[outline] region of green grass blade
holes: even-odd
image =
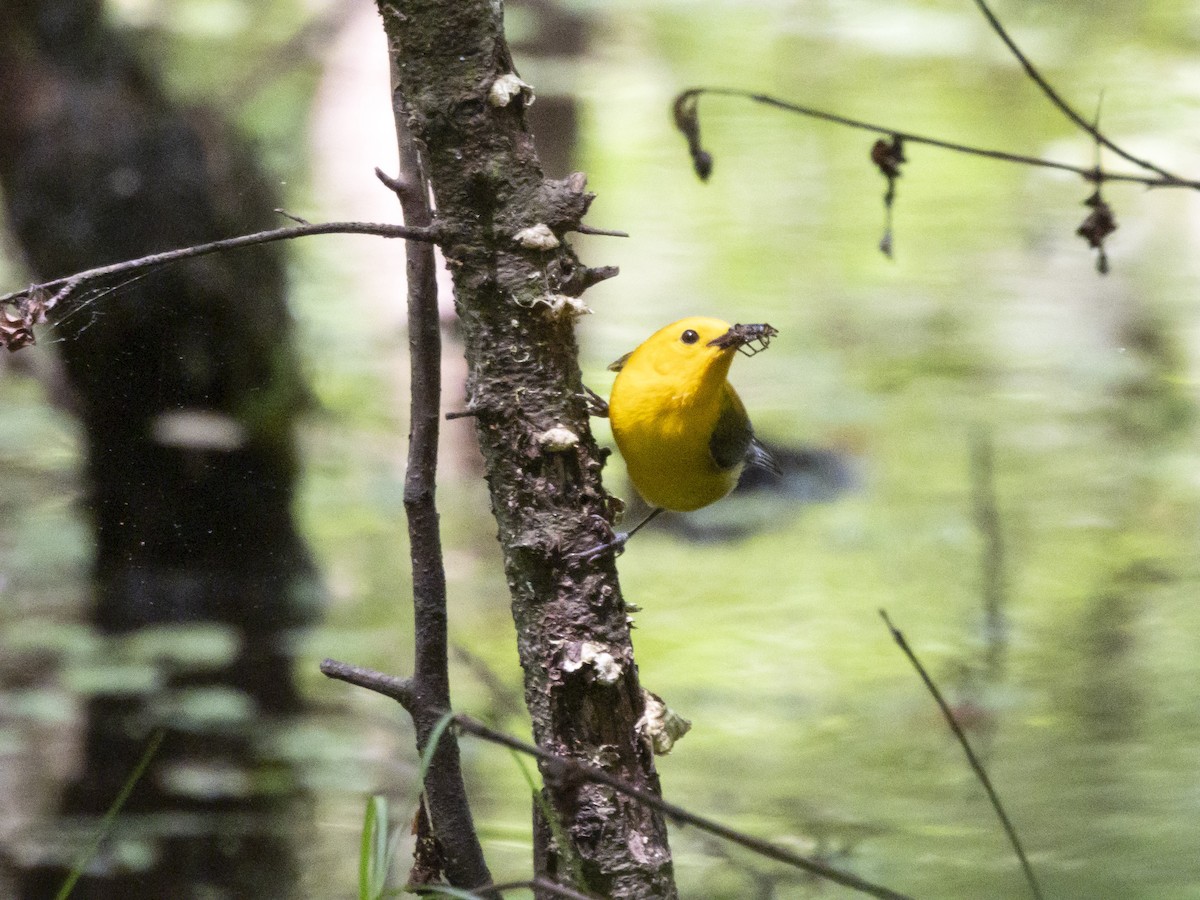
[[[390,823],[386,796],[379,795],[374,798],[377,808],[376,819],[377,823],[373,851],[373,880],[374,890],[372,900],[382,896],[387,887],[387,879],[393,857],[391,836],[389,832]]]
[[[418,780],[423,785],[427,773],[432,763],[432,758],[444,732],[450,726],[455,714],[451,712],[447,712],[440,718],[431,731],[422,754],[418,774]]]
[[[165,730],[161,728],[155,731],[136,765],[122,786],[113,802],[105,813],[92,840],[76,861],[70,874],[56,895],[54,900],[65,900],[69,897],[78,881],[97,852],[104,839],[108,836],[117,817],[137,784],[143,776],[165,737]]]
[[[360,847],[358,900],[377,900],[385,889],[387,873],[390,865],[390,854],[388,850],[388,819],[386,798],[376,794],[367,801]]]

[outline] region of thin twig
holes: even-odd
[[[1000,821],[1017,856],[1032,894],[1038,900],[1042,900],[1043,896],[1038,883],[1021,842],[986,771],[940,691],[909,645],[903,633],[896,628],[885,610],[879,612],[894,640],[914,667],[938,706],[952,732],[966,755],[969,764],[984,789]]]
[[[417,706],[419,701],[410,679],[393,676],[371,669],[327,658],[321,662],[319,669],[327,677],[373,691],[396,701],[410,714]]]
[[[299,216],[292,214],[281,208],[275,208],[273,211],[277,214],[282,216],[300,225],[308,225],[312,224],[310,221]]]
[[[575,779],[603,784],[647,806],[657,809],[679,824],[689,825],[737,844],[759,855],[800,869],[871,896],[891,900],[905,900],[906,896],[777,845],[741,832],[714,820],[698,815],[631,784],[596,767],[560,757],[490,728],[467,716],[457,715],[454,720],[457,727],[467,734],[534,756],[550,766],[549,776],[567,780]]]
[[[594,895],[585,894],[553,881],[545,877],[539,876],[528,882],[529,887],[572,900],[594,900]]]
[[[80,286],[100,278],[151,268],[219,252],[313,235],[340,233],[372,235],[423,242],[436,242],[445,237],[440,229],[433,225],[426,227],[411,227],[391,224],[358,222],[331,222],[295,226],[259,232],[163,252],[87,270],[37,284],[25,289],[0,295],[0,306],[12,304],[38,291],[48,292],[57,289],[43,304],[43,310],[47,312],[65,299]]]
[[[690,812],[597,767],[559,756],[487,726],[472,717],[458,714],[452,720],[459,731],[536,758],[544,764],[543,770],[547,778],[562,785],[574,782],[590,782],[604,785],[646,806],[657,810],[678,823],[692,826],[741,846],[759,855],[808,872],[873,897],[889,900],[912,900],[908,896],[872,883],[780,846],[736,830],[711,819]],[[416,700],[406,681],[371,670],[328,659],[321,664],[321,671],[328,676],[378,692],[404,703]]]
[[[1136,183],[1151,187],[1183,187],[1200,191],[1200,181],[1184,179],[1169,175],[1153,177],[1129,173],[1114,173],[1031,156],[984,148],[943,140],[839,115],[782,100],[771,96],[739,89],[718,87],[702,87],[687,89],[677,97],[677,101],[705,95],[736,97],[813,118],[881,135],[898,137],[904,141],[996,160],[1068,172],[1079,176],[1088,182],[1111,181]]]
[[[1125,160],[1149,171],[1154,172],[1167,182],[1173,184],[1183,184],[1188,183],[1151,162],[1132,155],[1105,136],[1096,125],[1086,120],[1070,106],[1039,72],[1029,59],[1019,48],[984,0],[973,0],[991,27],[1024,69],[1026,73],[1050,101],[1073,123],[1091,136],[1094,140]],[[1105,173],[1104,181],[1110,177]]]
[[[431,243],[406,243],[407,312],[410,365],[410,422],[408,452],[403,498],[409,536],[414,624],[414,657],[412,686],[423,702],[411,709],[419,752],[431,752],[431,762],[423,778],[429,813],[449,881],[456,885],[486,884],[492,881],[473,820],[462,773],[458,742],[452,734],[443,740],[437,726],[440,716],[429,711],[451,708],[449,666],[446,580],[436,499],[436,488],[441,396],[441,339],[435,259]],[[403,124],[408,116],[398,92],[393,92],[394,116],[397,130],[400,174],[390,185],[401,206],[406,227],[427,230],[433,225],[428,182],[411,135]],[[482,889],[484,897],[500,897],[498,892]],[[418,851],[416,866],[424,864]]]
[[[627,231],[607,229],[602,229],[580,223],[574,230],[578,233],[595,236],[604,236],[626,238],[630,237]]]
[[[488,717],[498,724],[508,718],[521,715],[524,709],[519,691],[503,681],[499,675],[491,668],[485,660],[461,644],[455,644],[452,649],[458,659],[485,689],[490,696],[490,705],[493,713]]]

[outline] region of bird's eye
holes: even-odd
[[[699,340],[699,336],[696,331],[689,329],[683,332],[681,336],[681,341],[685,344],[694,344]]]

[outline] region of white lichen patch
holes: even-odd
[[[547,314],[556,319],[565,318],[575,319],[593,312],[580,298],[557,294],[548,294],[537,301],[538,305],[544,305],[547,309]]]
[[[559,424],[537,435],[536,439],[539,446],[547,452],[565,452],[573,449],[578,446],[580,440],[577,434],[563,425]]]
[[[644,713],[635,724],[635,729],[650,747],[655,755],[665,755],[671,752],[675,743],[691,729],[692,723],[669,708],[656,694],[643,689]]]
[[[532,250],[547,251],[555,249],[561,245],[560,241],[550,228],[545,223],[538,223],[518,231],[514,236],[514,240],[523,248]]]
[[[563,670],[570,673],[578,671],[587,666],[593,667],[595,680],[599,683],[605,685],[613,685],[618,681],[623,672],[623,667],[604,645],[593,642],[585,642],[579,645],[579,655],[577,660],[573,658],[575,654],[569,654],[563,665]]]
[[[489,103],[494,106],[502,108],[508,106],[513,99],[519,96],[524,96],[524,103],[526,107],[531,106],[535,99],[533,88],[514,73],[508,73],[497,78],[493,83],[489,91]]]

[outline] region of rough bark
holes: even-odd
[[[607,538],[614,508],[599,479],[605,457],[591,436],[574,335],[573,297],[610,272],[585,268],[561,239],[579,226],[590,200],[580,175],[554,182],[544,179],[524,117],[525,93],[501,96],[513,68],[503,35],[499,5],[481,0],[460,3],[379,1],[397,74],[398,105],[423,154],[434,191],[438,217],[451,235],[442,246],[453,274],[469,369],[468,404],[475,418],[510,589],[528,705],[537,743],[550,752],[598,764],[636,785],[658,790],[653,757],[634,729],[643,706],[624,605],[611,555],[592,563],[569,555]],[[587,888],[609,898],[672,897],[675,892],[664,821],[660,815],[601,785],[549,784],[549,796],[572,848],[549,848],[538,869],[552,874],[566,872],[563,852],[577,856]],[[525,229],[545,225],[555,240],[542,240]]]

